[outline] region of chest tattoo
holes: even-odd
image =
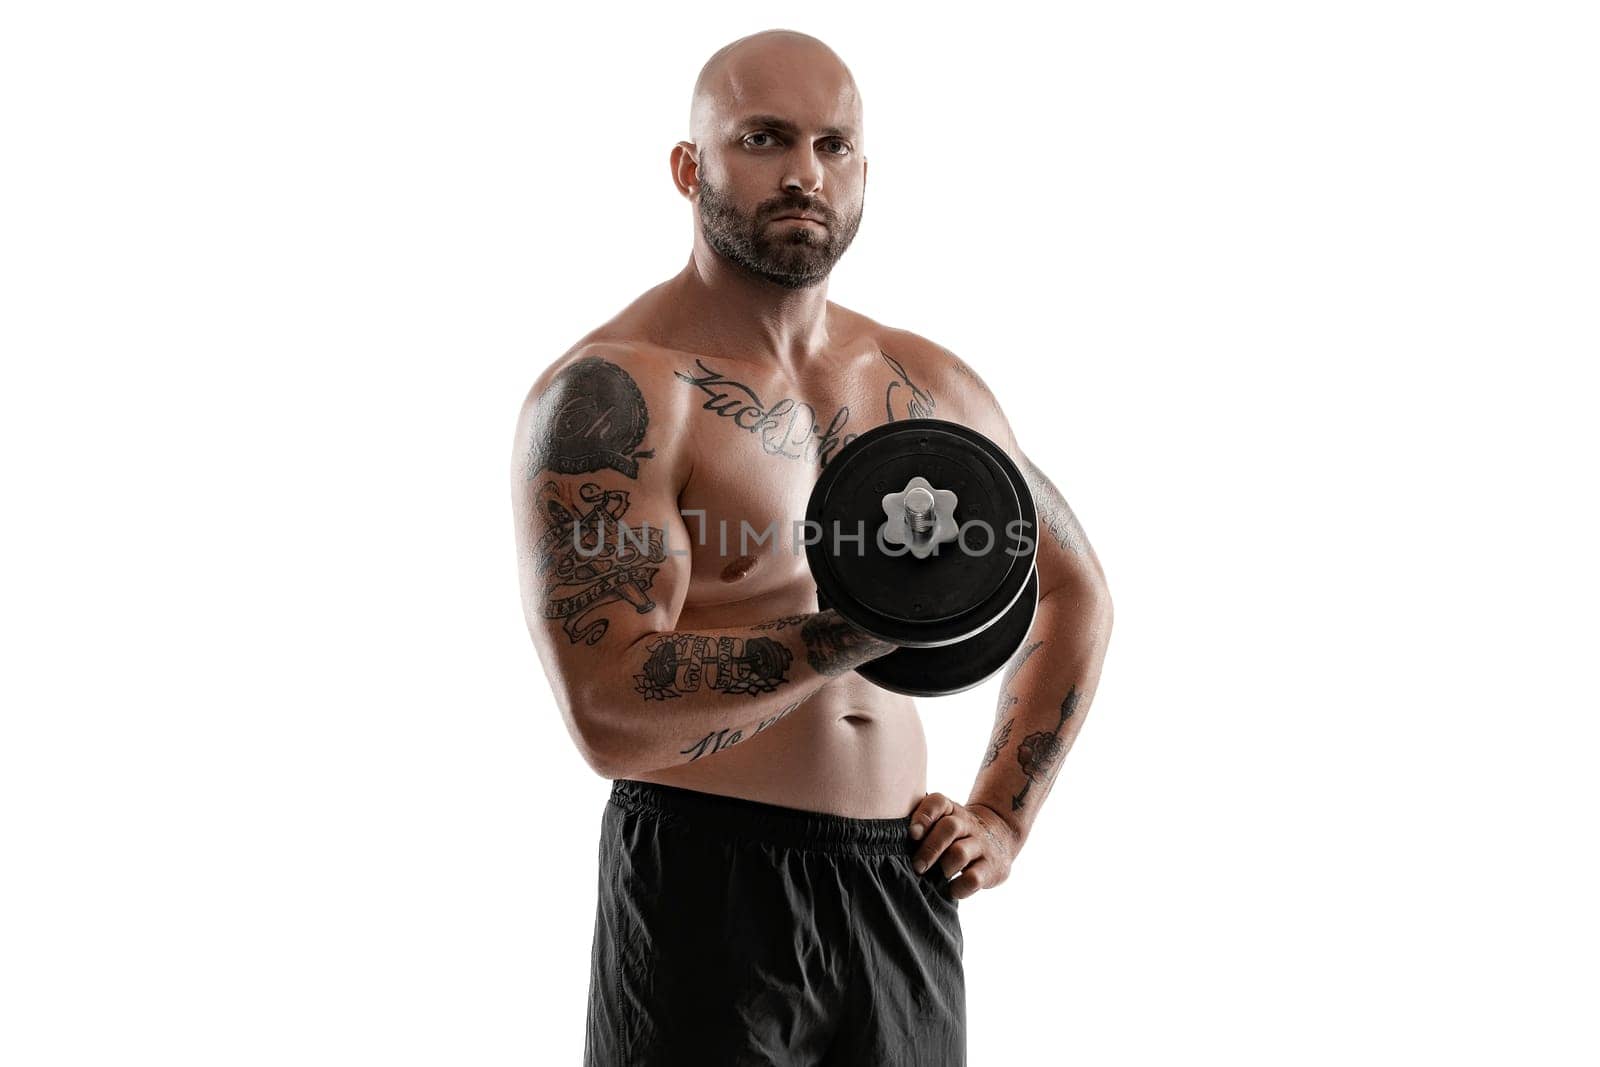
[[[704,394],[702,409],[731,422],[739,429],[755,437],[766,454],[826,465],[836,452],[859,434],[851,429],[851,409],[843,404],[829,417],[824,417],[813,405],[786,396],[769,403],[763,400],[752,386],[711,367],[697,357],[694,374],[676,370],[675,377]],[[899,360],[879,352],[893,375],[885,393],[885,413],[888,421],[931,416],[935,408],[934,397],[915,383]]]

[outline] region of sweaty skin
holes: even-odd
[[[539,376],[519,416],[512,475],[523,599],[531,633],[574,741],[596,772],[858,818],[901,818],[927,798],[925,735],[913,700],[874,687],[852,668],[892,649],[817,611],[814,583],[791,532],[822,469],[853,436],[889,421],[932,416],[969,425],[1002,445],[1028,474],[1039,507],[1041,604],[1032,632],[1005,679],[993,738],[981,753],[972,802],[999,813],[1020,845],[1091,700],[1111,620],[1101,569],[1064,500],[1023,455],[995,398],[968,365],[937,344],[828,301],[827,272],[848,245],[861,215],[867,168],[860,100],[849,72],[825,44],[780,30],[742,39],[711,58],[695,88],[689,140],[672,149],[672,179],[693,210],[694,244],[686,266],[585,336]],[[778,218],[788,212],[810,214],[816,222]],[[635,534],[618,544],[618,521]]]

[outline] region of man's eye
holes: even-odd
[[[765,132],[757,132],[749,135],[745,138],[745,142],[752,147],[765,147],[772,141],[772,135]],[[763,143],[756,143],[757,139],[763,139]]]
[[[832,139],[824,143],[826,150],[835,154],[844,155],[850,151],[850,147],[846,142],[836,139]]]

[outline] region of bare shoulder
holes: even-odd
[[[880,343],[886,351],[897,350],[906,354],[903,361],[944,384],[959,390],[976,390],[991,399],[992,392],[973,367],[952,350],[926,337],[906,329],[880,326],[878,332]]]
[[[1050,530],[1056,543],[1067,552],[1080,556],[1093,554],[1081,525],[1056,486],[1023,452],[997,398],[973,368],[953,351],[910,331],[880,328],[881,345],[887,354],[892,346],[904,354],[904,364],[926,379],[930,393],[941,403],[935,417],[947,418],[978,430],[1000,445],[1018,465],[1033,494],[1041,524]]]
[[[609,339],[582,341],[543,368],[524,398],[517,422],[517,455],[535,467],[570,474],[609,470],[636,480],[644,464],[662,474],[675,473],[681,457],[671,444],[680,437],[673,430],[684,418],[681,390],[672,388],[676,361],[659,348],[643,342]]]
[[[964,397],[975,392],[983,402],[993,404],[993,394],[971,365],[950,349],[910,330],[887,325],[854,310],[830,303],[831,331],[848,345],[866,342],[877,348],[894,369],[952,399]],[[954,413],[940,417],[954,418]]]
[[[646,342],[608,338],[581,341],[546,365],[536,377],[523,405],[535,404],[549,392],[568,390],[575,383],[589,380],[600,374],[620,381],[625,380],[641,390],[658,391],[671,377],[675,364],[665,351]],[[602,372],[596,370],[602,366],[615,369]]]
[[[995,395],[970,364],[949,348],[913,331],[872,323],[871,332],[892,373],[904,381],[908,389],[914,388],[925,395],[924,414],[968,425],[988,436],[1014,455],[1016,451],[1014,436]]]

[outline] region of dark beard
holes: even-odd
[[[713,185],[702,177],[698,199],[701,226],[709,245],[722,256],[754,276],[789,289],[805,289],[824,281],[852,241],[860,224],[861,212],[846,221],[830,210],[803,199],[782,199],[765,204],[751,217],[743,215]],[[771,236],[764,225],[780,214],[800,211],[820,216],[828,230],[821,236],[804,226],[787,229],[780,238]]]

